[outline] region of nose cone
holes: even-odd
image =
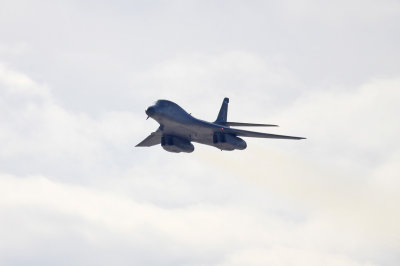
[[[155,113],[155,107],[151,106],[145,111],[148,116],[152,117]]]

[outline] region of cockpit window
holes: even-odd
[[[159,100],[156,102],[156,106],[157,105],[161,107],[166,106],[170,103],[168,101],[164,100]]]

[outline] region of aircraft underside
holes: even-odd
[[[236,149],[241,150],[245,149],[247,146],[246,142],[242,139],[230,134],[226,134],[217,132],[201,138],[196,138],[191,141],[195,142],[215,147],[221,150],[231,151]],[[172,135],[163,135],[161,138],[161,145],[164,150],[177,153],[182,152],[190,153],[194,151],[194,147],[190,140],[181,137]]]

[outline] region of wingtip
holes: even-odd
[[[299,140],[307,139],[304,137],[292,137],[292,139]]]

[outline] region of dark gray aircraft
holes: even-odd
[[[269,124],[260,124],[233,122],[227,122],[227,115],[229,99],[225,97],[222,104],[217,118],[215,122],[208,122],[195,118],[175,103],[167,100],[158,100],[155,105],[151,106],[145,111],[147,115],[155,120],[160,124],[159,128],[136,146],[139,147],[148,147],[160,144],[166,151],[178,153],[183,152],[189,153],[194,151],[194,145],[190,142],[195,142],[208,145],[213,146],[221,150],[231,151],[236,149],[241,150],[245,149],[247,146],[246,142],[237,136],[246,137],[268,138],[283,139],[293,139],[297,140],[306,138],[255,132],[231,128],[230,126],[278,126]]]

